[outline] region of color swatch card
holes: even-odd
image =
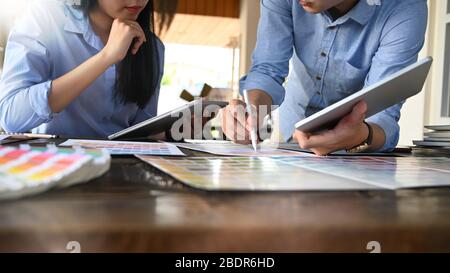
[[[251,145],[245,145],[235,144],[231,142],[225,143],[221,142],[216,144],[214,143],[200,144],[202,143],[178,143],[174,144],[179,147],[193,150],[208,153],[215,155],[226,156],[249,157],[263,157],[286,156],[314,156],[310,154],[294,151],[279,149],[276,145],[268,144],[262,144],[257,146],[259,146],[256,152]]]
[[[113,155],[142,155],[165,156],[186,156],[177,146],[167,143],[145,142],[112,141],[92,140],[82,140],[70,139],[59,146],[78,147],[100,149],[105,149],[109,151]]]
[[[303,191],[370,190],[393,190],[407,188],[435,187],[450,186],[450,159],[442,158],[429,159],[409,158],[345,157],[245,157],[238,157],[224,158],[220,157],[167,159],[159,157],[153,157],[139,156],[140,159],[150,164],[180,181],[192,187],[205,190],[286,191],[286,190]]]
[[[332,174],[336,176],[376,186],[385,189],[395,190],[399,189],[437,187],[450,186],[450,159],[442,158],[392,157],[316,157],[306,160],[302,159],[298,160],[294,158],[278,158],[277,160],[291,165],[297,168],[303,168],[326,174]]]
[[[41,148],[32,148],[28,146],[22,146],[21,148],[3,147],[0,146],[0,200],[12,199],[40,193],[56,187],[65,187],[89,181],[104,174],[109,170],[111,157],[106,150],[63,149],[59,149],[55,147]]]

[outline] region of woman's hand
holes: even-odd
[[[133,56],[137,53],[144,42],[147,42],[147,39],[143,30],[139,24],[135,21],[127,20],[115,19],[112,26],[107,44],[106,45],[103,50],[104,55],[108,61],[111,65],[115,64],[123,60],[126,56],[134,40],[136,40],[133,46],[132,51]]]
[[[136,54],[142,45],[146,41],[145,33],[137,22],[133,21],[116,19],[113,23],[107,43],[103,50],[86,61],[71,71],[52,82],[52,88],[49,97],[49,105],[53,113],[58,113],[63,110],[85,90],[90,85],[112,65],[122,61],[126,56],[133,42],[132,54]]]
[[[317,155],[322,156],[327,155],[333,152],[345,149],[350,149],[360,144],[366,140],[369,134],[369,130],[364,122],[367,109],[367,104],[364,102],[360,102],[354,107],[352,112],[341,120],[334,129],[325,131],[317,134],[311,134],[302,132],[297,130],[292,137],[297,140],[302,149],[309,149]],[[377,127],[377,131],[383,129]],[[385,137],[383,133],[381,137]],[[376,135],[380,135],[378,132]]]
[[[113,23],[109,38],[107,44],[101,52],[95,55],[68,73],[53,81],[51,91],[49,97],[49,104],[53,113],[58,113],[62,111],[102,74],[112,65],[122,61],[126,56],[133,41],[135,41],[133,46],[132,53],[136,54],[146,39],[144,32],[138,23],[134,21],[116,19]]]

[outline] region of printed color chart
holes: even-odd
[[[287,190],[308,191],[353,190],[393,190],[407,188],[450,186],[450,159],[442,158],[401,158],[367,157],[294,157],[251,158],[247,157],[224,158],[220,157],[175,159],[155,158],[139,156],[139,158],[186,184],[195,188],[210,190],[238,190],[261,191],[283,191]]]
[[[314,156],[310,154],[294,151],[285,150],[279,149],[276,145],[266,144],[258,145],[258,149],[256,152],[251,145],[245,145],[235,144],[230,142],[228,143],[220,143],[216,144],[212,143],[205,144],[193,143],[175,143],[179,147],[184,148],[216,155],[225,156],[252,157],[263,157],[286,156]]]
[[[144,142],[111,141],[91,140],[76,140],[72,139],[67,141],[60,145],[61,146],[79,147],[88,148],[101,149],[105,149],[109,151],[111,155],[143,155],[166,156],[184,156],[186,155],[182,152],[174,145],[166,143]]]

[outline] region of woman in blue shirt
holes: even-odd
[[[138,123],[156,115],[160,84],[163,72],[164,54],[164,46],[154,33],[153,19],[154,5],[152,0],[82,0],[79,7],[61,3],[65,1],[43,0],[31,5],[26,13],[16,24],[11,33],[7,44],[3,74],[0,84],[0,98],[1,126],[8,132],[24,132],[32,130],[36,132],[72,136],[104,137]]]
[[[380,151],[390,151],[396,147],[399,137],[399,122],[401,103],[367,119],[365,118],[366,106],[363,101],[333,129],[315,134],[309,134],[295,130],[295,123],[344,98],[366,87],[374,84],[415,62],[424,43],[427,20],[427,0],[261,0],[261,16],[258,32],[258,40],[253,56],[253,64],[246,77],[241,80],[241,90],[248,89],[251,103],[256,106],[280,105],[280,130],[285,140],[296,139],[302,148],[309,149],[319,155],[324,155],[341,149]],[[232,101],[223,113],[225,133],[237,142],[248,143],[250,119],[241,114],[244,103],[240,101]],[[289,73],[289,80],[284,84]]]

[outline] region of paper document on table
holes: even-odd
[[[169,156],[186,156],[177,146],[167,143],[141,142],[115,141],[89,140],[75,139],[70,139],[59,146],[68,146],[70,147],[77,146],[85,148],[90,148],[105,149],[109,151],[112,155],[146,155]]]
[[[397,158],[375,157],[218,157],[180,158],[170,159],[158,157],[137,156],[141,159],[178,180],[194,188],[216,191],[222,190],[227,191],[233,190],[244,191],[325,191],[352,190],[392,190],[418,188],[443,187],[450,187],[450,159],[444,158],[415,158],[401,157]]]
[[[231,143],[221,143],[223,142],[215,144],[213,143],[202,144],[196,143],[174,143],[179,147],[192,150],[223,156],[229,156],[252,157],[262,157],[285,156],[314,156],[310,154],[294,151],[285,150],[279,149],[277,145],[266,143],[260,144],[256,152],[251,145],[243,145]]]
[[[388,156],[393,156],[395,157],[404,156],[410,153],[410,149],[407,153],[405,152],[384,152],[386,153],[380,152],[370,152],[354,153],[348,152],[344,150],[339,150],[328,155],[331,156],[354,156],[358,157],[365,156],[375,156],[379,157]],[[309,153],[313,153],[312,151],[300,148],[299,144],[297,143],[280,143],[279,146],[280,149],[294,151]],[[406,148],[402,148],[398,147],[400,148],[396,148],[396,150],[409,150]]]

